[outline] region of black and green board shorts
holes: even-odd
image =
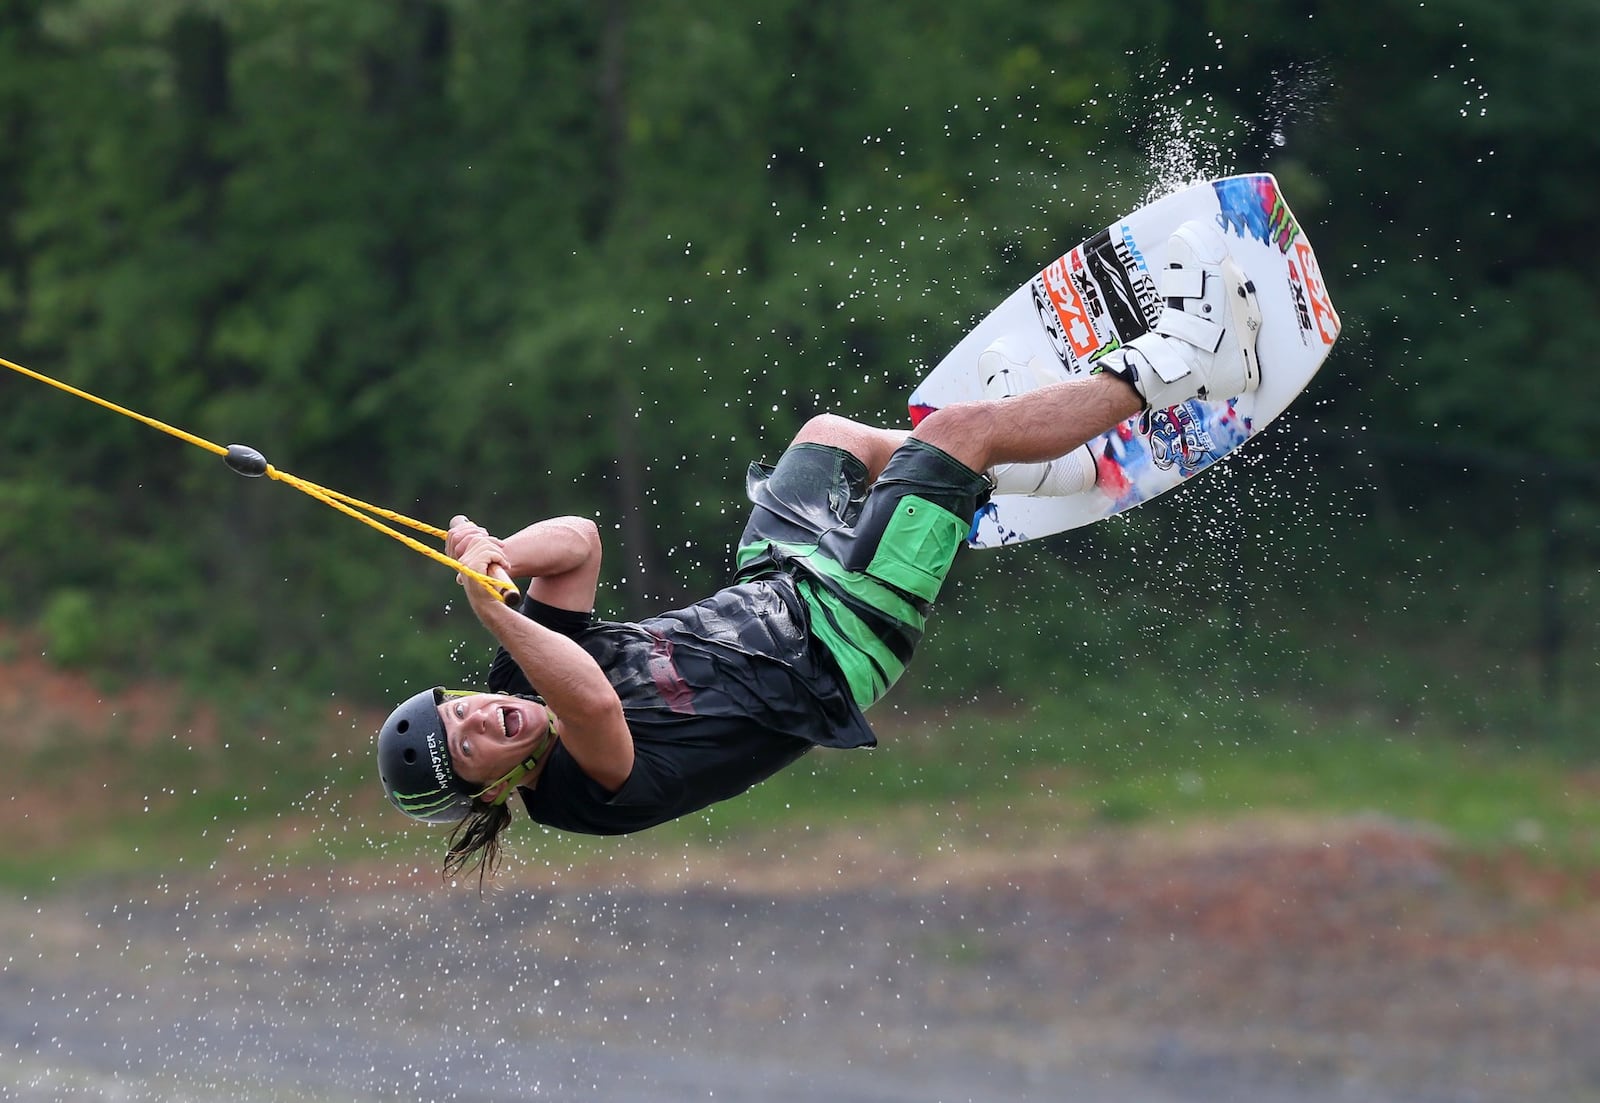
[[[878,479],[869,485],[865,465],[847,450],[808,442],[791,446],[774,466],[751,464],[747,488],[754,507],[737,552],[737,581],[744,582],[778,571],[791,575],[808,610],[813,633],[833,657],[861,709],[878,700],[900,676],[922,636],[929,610],[991,487],[986,479],[938,448],[913,437],[896,450]]]

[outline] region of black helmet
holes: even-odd
[[[440,689],[428,689],[414,695],[395,709],[383,724],[378,735],[378,765],[384,790],[391,803],[410,818],[431,823],[453,823],[465,818],[480,787],[460,779],[454,769],[439,708],[446,693]]]

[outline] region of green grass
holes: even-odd
[[[1318,816],[1378,815],[1437,828],[1469,851],[1519,850],[1538,860],[1568,866],[1600,866],[1600,767],[1586,748],[1521,744],[1434,720],[1398,722],[1365,700],[1361,709],[1306,705],[1293,685],[1286,696],[1166,686],[1157,678],[1131,673],[1081,682],[1030,706],[972,704],[923,714],[902,713],[891,700],[876,716],[883,744],[870,752],[817,752],[745,796],[651,833],[649,841],[579,839],[518,827],[513,854],[553,863],[700,846],[755,848],[809,831],[840,829],[915,847],[953,836],[1031,844],[1127,825],[1173,825],[1279,812]],[[295,712],[218,745],[195,745],[175,737],[127,753],[121,732],[56,732],[13,761],[22,776],[63,779],[61,747],[69,745],[91,788],[70,797],[98,814],[66,817],[47,841],[0,855],[0,883],[32,890],[107,874],[141,878],[176,868],[194,870],[216,860],[290,867],[374,859],[436,870],[444,833],[410,826],[384,805],[365,754],[327,750],[362,743],[362,733],[317,731],[309,715]]]
[[[1122,685],[1085,685],[1078,697],[1001,714],[974,707],[918,723],[889,724],[881,748],[870,752],[820,752],[746,796],[676,829],[687,839],[726,844],[752,832],[793,823],[874,826],[888,813],[924,809],[957,821],[973,836],[1044,837],[1110,825],[1189,822],[1274,812],[1335,816],[1374,815],[1435,827],[1472,851],[1515,847],[1559,864],[1600,865],[1600,769],[1565,751],[1524,747],[1444,730],[1398,730],[1393,723],[1356,716],[1322,716],[1303,706],[1267,698],[1225,699],[1145,691],[1135,700]]]

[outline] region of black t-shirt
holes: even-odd
[[[646,829],[741,793],[790,764],[815,745],[847,748],[874,745],[876,740],[838,672],[808,631],[805,612],[788,577],[774,576],[730,587],[695,605],[635,623],[604,622],[527,599],[521,611],[546,627],[569,636],[596,660],[619,695],[634,742],[635,762],[628,780],[613,794],[594,782],[558,742],[534,789],[520,792],[533,820],[561,829],[590,834],[620,834]],[[490,667],[490,692],[519,694],[538,693],[537,687],[501,648]]]

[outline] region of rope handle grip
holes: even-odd
[[[521,607],[521,595],[517,589],[514,582],[503,568],[496,566],[489,572],[493,581],[500,583],[499,587],[494,587],[505,604],[513,608]]]

